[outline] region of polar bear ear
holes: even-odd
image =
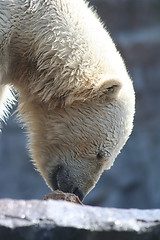
[[[108,80],[104,82],[103,82],[99,88],[99,93],[101,97],[108,98],[116,98],[118,95],[122,87],[122,85],[120,81],[116,80]]]

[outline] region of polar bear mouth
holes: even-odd
[[[84,195],[82,191],[80,189],[75,183],[74,179],[70,176],[69,171],[62,166],[63,165],[57,165],[52,172],[49,177],[50,184],[52,189],[54,190],[58,190],[62,191],[66,193],[72,193],[79,197],[80,200],[82,201],[84,199]]]

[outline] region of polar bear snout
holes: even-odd
[[[81,189],[75,183],[75,181],[71,175],[70,177],[70,174],[68,170],[63,167],[64,166],[58,165],[60,166],[57,166],[50,178],[51,185],[54,191],[55,190],[59,190],[68,193],[72,193],[79,197],[80,200],[82,201],[84,199],[84,195]]]

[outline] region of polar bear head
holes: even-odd
[[[27,116],[31,116],[30,120],[27,119],[28,124],[32,122],[30,129],[31,134],[30,136],[31,152],[36,166],[52,190],[58,189],[67,192],[75,193],[82,200],[85,196],[95,185],[103,171],[111,167],[115,159],[131,133],[133,119],[134,105],[132,88],[128,89],[115,84],[115,83],[107,89],[103,89],[104,95],[92,101],[76,101],[69,106],[65,107],[48,108],[48,104],[38,105],[29,104],[27,110],[25,104],[25,111],[27,111]],[[109,100],[108,97],[108,91],[115,96]]]

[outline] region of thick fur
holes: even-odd
[[[74,192],[78,189],[84,197],[96,183],[103,170],[109,168],[130,135],[133,126],[134,106],[134,90],[123,61],[112,40],[95,13],[91,10],[83,0],[1,0],[0,5],[0,112],[2,120],[5,113],[5,102],[12,98],[9,92],[9,84],[19,93],[19,111],[27,127],[30,141],[30,149],[34,163],[50,187],[54,189],[58,188],[64,191]]]

